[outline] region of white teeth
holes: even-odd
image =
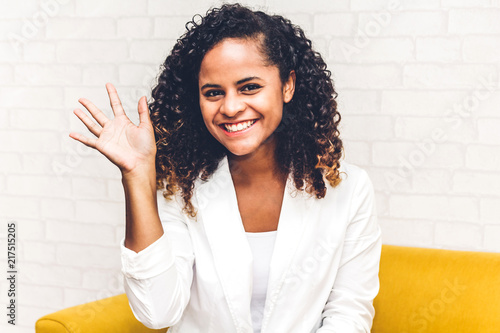
[[[228,132],[234,132],[243,130],[249,127],[254,123],[255,123],[255,120],[252,120],[250,121],[239,123],[236,125],[223,124]]]

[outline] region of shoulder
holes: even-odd
[[[359,166],[342,161],[339,168],[340,176],[342,180],[337,187],[342,188],[353,190],[361,188],[365,188],[371,190],[373,187],[372,183],[367,172]]]

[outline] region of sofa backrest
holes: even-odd
[[[418,248],[384,245],[382,251],[380,270],[380,291],[374,302],[376,312],[372,332],[373,333],[500,333],[500,253],[473,252]]]

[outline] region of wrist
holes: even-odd
[[[133,183],[143,183],[148,182],[147,183],[155,185],[156,183],[156,172],[155,165],[154,164],[150,165],[146,165],[138,166],[131,170],[126,171],[122,170],[121,175],[122,173],[122,183],[126,184]]]

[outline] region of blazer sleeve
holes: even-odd
[[[376,217],[374,201],[374,192],[372,184],[365,171],[360,169],[360,173],[356,174],[357,178],[352,195],[349,213],[349,221],[344,240],[343,251],[335,281],[322,315],[322,325],[316,333],[370,333],[374,314],[373,300],[378,293],[379,287],[379,280],[378,275],[381,250],[381,234]]]
[[[137,253],[125,247],[123,238],[120,245],[121,251],[122,272],[124,276],[124,285],[131,309],[137,319],[147,327],[157,329],[175,325],[181,318],[190,298],[190,289],[193,277],[194,252],[185,217],[179,204],[177,197],[167,201],[159,190],[158,195],[158,210],[164,233],[158,240],[141,251]]]

